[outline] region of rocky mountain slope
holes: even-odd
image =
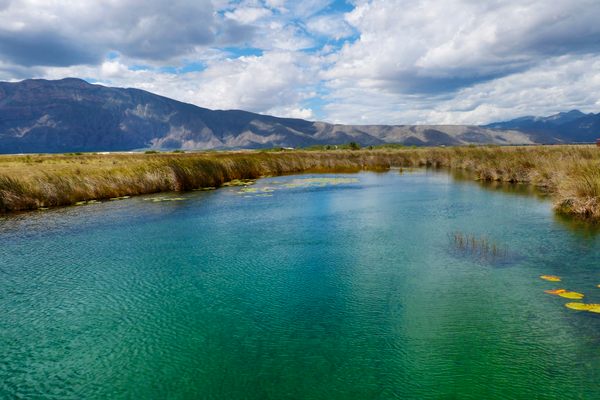
[[[196,149],[302,147],[318,144],[338,144],[354,141],[364,145],[399,143],[410,145],[453,145],[474,143],[527,144],[543,140],[537,131],[532,134],[521,130],[519,124],[514,127],[494,126],[482,127],[475,126],[341,125],[287,118],[280,118],[237,110],[211,110],[184,103],[137,89],[114,88],[91,84],[79,79],[70,78],[53,81],[37,79],[11,83],[0,81],[0,153],[99,151],[110,151],[144,149]],[[557,137],[547,139],[551,141],[563,140]]]
[[[545,117],[528,116],[515,119],[509,121],[492,123],[485,127],[489,128],[503,130],[517,130],[528,134],[534,141],[542,143],[589,143],[593,142],[600,137],[600,113],[596,114],[591,113],[585,114],[576,109],[571,111],[559,113]]]

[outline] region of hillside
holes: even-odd
[[[337,125],[289,118],[280,118],[237,110],[211,110],[184,103],[137,89],[107,87],[88,83],[80,79],[68,78],[60,80],[28,80],[12,83],[0,81],[0,153],[63,152],[86,151],[110,151],[144,149],[202,149],[300,147],[318,144],[338,144],[353,141],[366,145],[397,143],[412,145],[454,145],[474,143],[525,144],[533,142],[529,135],[510,128],[501,130],[474,126]]]
[[[571,110],[573,111],[559,113],[545,117],[528,116],[515,119],[509,121],[492,123],[485,127],[489,128],[503,130],[516,130],[527,133],[538,143],[589,143],[593,142],[600,137],[600,113],[596,114],[591,113],[587,114],[583,113],[578,110]]]

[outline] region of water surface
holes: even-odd
[[[585,293],[587,302],[600,302],[600,239],[554,218],[549,201],[516,193],[484,189],[474,183],[454,180],[446,174],[421,171],[403,174],[394,171],[384,174],[292,176],[263,179],[249,191],[232,188],[159,197],[183,197],[181,201],[151,201],[142,198],[14,216],[0,219],[0,398],[113,399],[429,399],[600,398],[600,316],[563,307],[568,300],[542,293],[547,289],[564,288]],[[457,250],[450,236],[457,231],[491,240],[508,249],[508,256],[496,261]],[[561,275],[563,282],[553,283],[538,279],[541,274]],[[325,177],[344,178],[337,181],[304,180]]]

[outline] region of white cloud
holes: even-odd
[[[272,108],[269,112],[270,115],[281,117],[292,118],[296,118],[308,120],[313,120],[315,116],[312,109],[308,108],[304,108],[291,106],[285,107],[278,107]]]
[[[332,0],[174,0],[167,2],[160,0],[83,1],[51,0],[0,0],[0,80],[33,77],[61,78],[68,76],[88,78],[116,86],[137,87],[209,108],[235,108],[286,116],[323,119],[348,123],[481,123],[528,114],[544,114],[572,108],[598,112],[600,87],[600,2],[596,0],[489,0],[353,0],[354,9],[345,15],[335,10]],[[163,73],[161,67],[179,68],[191,63],[206,66],[201,72]],[[322,110],[305,106],[314,93],[324,93]],[[257,55],[248,57],[248,47]],[[340,49],[338,39],[347,41]]]
[[[550,59],[528,70],[474,85],[449,95],[428,96],[422,95],[404,95],[382,90],[377,87],[349,87],[341,86],[332,91],[330,104],[326,108],[328,119],[335,122],[363,124],[388,123],[401,124],[417,123],[426,124],[483,124],[524,115],[545,115],[573,109],[579,109],[585,112],[597,112],[600,105],[600,55],[588,56],[562,56]]]
[[[112,61],[106,61],[101,64],[100,69],[100,76],[108,78],[118,77],[122,76],[128,72],[127,66],[121,63],[117,59]]]
[[[239,108],[253,111],[266,112],[274,108],[297,103],[305,98],[306,88],[313,83],[312,73],[302,54],[287,52],[269,52],[261,56],[243,57],[232,60],[225,60],[210,66],[202,74],[202,81],[191,99],[196,103],[210,104],[214,108]]]
[[[307,23],[308,30],[318,35],[326,36],[338,40],[353,35],[353,30],[344,20],[340,15],[334,15],[324,15],[312,18]]]
[[[482,81],[493,79],[532,67],[546,57],[575,52],[600,51],[600,25],[594,22],[600,15],[600,3],[596,1],[556,1],[551,4],[543,0],[518,1],[514,0],[481,2],[466,0],[375,0],[361,3],[345,19],[361,33],[360,39],[343,48],[336,63],[326,77],[333,79],[362,79],[370,81],[369,85],[376,85],[403,93],[421,93],[450,91]]]
[[[301,106],[302,102],[313,95],[312,87],[315,83],[317,71],[310,65],[311,57],[302,53],[288,52],[267,52],[261,56],[251,56],[234,59],[223,58],[211,61],[205,70],[178,75],[160,72],[152,69],[132,71],[128,69],[118,60],[107,61],[98,67],[61,67],[45,69],[44,77],[55,79],[72,76],[95,77],[100,83],[113,86],[135,87],[211,109],[239,109],[283,116],[306,117],[312,116],[312,111]]]
[[[164,62],[194,52],[196,48],[209,46],[221,39],[218,34],[222,31],[230,42],[245,39],[249,29],[232,29],[231,24],[216,17],[210,0],[172,0],[167,3],[161,0],[80,1],[13,0],[4,9],[0,8],[0,53],[3,58],[20,65],[75,65],[100,63],[108,51],[115,51],[130,59],[143,60],[150,62]]]
[[[271,15],[271,11],[267,8],[255,7],[244,7],[240,8],[237,8],[232,11],[225,12],[225,17],[236,21],[245,24],[249,24],[254,22],[260,19]]]

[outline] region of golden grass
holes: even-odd
[[[254,179],[259,177],[304,172],[349,172],[363,170],[386,170],[392,167],[432,167],[466,171],[477,180],[526,183],[540,187],[552,195],[558,212],[600,221],[600,149],[593,146],[537,146],[515,147],[480,146],[475,147],[421,148],[383,148],[368,150],[266,151],[214,152],[197,153],[45,155],[0,156],[0,213],[74,204],[78,202],[168,191],[180,191],[219,186],[234,179]]]

